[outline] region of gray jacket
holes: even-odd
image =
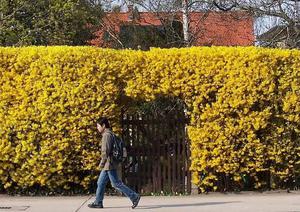
[[[118,165],[119,164],[114,161],[112,161],[112,159],[110,155],[112,150],[113,137],[112,132],[108,129],[106,129],[102,135],[101,156],[100,168],[103,170],[110,170],[117,169]]]

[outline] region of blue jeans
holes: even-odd
[[[117,172],[116,170],[102,170],[100,174],[97,182],[96,199],[95,203],[100,204],[102,204],[103,201],[105,188],[108,181],[109,180],[114,188],[126,195],[132,202],[137,199],[138,195],[138,194],[125,185],[123,183],[118,177]]]

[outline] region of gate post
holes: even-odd
[[[121,129],[121,133],[120,137],[124,140],[123,135],[124,125],[123,121],[124,113],[125,112],[124,107],[121,108],[120,119]],[[123,182],[124,181],[123,176],[123,172],[124,166],[121,162],[119,166],[118,164],[117,171],[117,173],[119,177],[119,180],[120,178]]]

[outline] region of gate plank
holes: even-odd
[[[162,166],[161,149],[161,140],[159,134],[162,130],[160,122],[158,122],[156,126],[157,130],[156,136],[157,150],[157,169],[158,167],[157,172],[158,189],[158,192],[161,192],[163,190],[162,185]]]

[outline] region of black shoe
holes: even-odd
[[[141,197],[142,196],[138,195],[137,199],[133,201],[132,209],[133,209],[137,207]]]
[[[94,202],[90,204],[88,204],[89,209],[90,208],[103,208],[103,204],[98,204]]]

